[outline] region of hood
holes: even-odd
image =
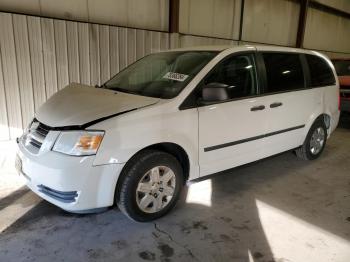
[[[83,85],[74,83],[69,85],[49,98],[39,109],[36,114],[36,118],[42,123],[51,127],[80,126],[99,120],[103,120],[118,114],[153,104],[161,99],[156,98],[140,96],[126,93]]]
[[[339,76],[338,79],[339,77],[339,82],[340,86],[346,86],[350,87],[350,76]]]

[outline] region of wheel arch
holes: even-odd
[[[322,152],[325,146],[326,141],[330,133],[331,123],[331,118],[328,114],[324,113],[322,113],[308,122],[307,128],[304,129],[306,133],[301,145],[301,146],[295,149],[295,152],[298,157],[303,160],[313,160],[319,157],[319,156]],[[313,135],[311,131],[316,122],[319,126],[322,122],[323,123],[326,129],[325,139],[323,145],[321,145],[320,151],[316,152],[315,154],[311,152],[310,151],[310,140]]]
[[[327,133],[328,137],[330,134],[331,120],[331,116],[329,114],[325,113],[320,113],[315,117],[310,119],[306,126],[304,139],[305,139],[310,129],[315,122],[321,120],[324,122],[327,129]]]
[[[150,145],[138,151],[130,157],[122,169],[119,177],[118,178],[115,189],[115,200],[118,195],[120,189],[120,185],[124,175],[124,171],[130,161],[136,157],[139,153],[144,151],[147,150],[156,150],[168,153],[174,156],[179,162],[182,167],[184,176],[184,182],[185,182],[189,179],[190,169],[190,161],[189,157],[187,153],[183,147],[175,143],[169,142],[160,142],[162,143],[158,143]]]
[[[183,169],[184,175],[184,181],[187,181],[189,177],[190,167],[190,163],[188,155],[183,147],[175,143],[169,142],[165,142],[163,143],[159,143],[151,145],[139,151],[139,152],[145,150],[150,149],[162,151],[168,153],[172,155],[178,160],[181,165]]]

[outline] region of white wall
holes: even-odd
[[[164,31],[168,31],[169,19],[169,0],[0,0],[0,10],[5,11],[59,18],[78,21],[82,21],[96,23],[100,23],[137,28]]]
[[[311,8],[309,8],[308,15],[305,32],[304,45],[305,48],[316,49],[328,51],[335,51],[339,52],[350,53],[350,19],[335,16],[335,15],[324,12]]]
[[[290,46],[295,46],[299,14],[299,4],[292,1],[284,0],[246,0],[245,3],[243,23],[243,28],[242,41],[256,42]]]
[[[179,27],[179,32],[183,34],[187,34],[232,39],[237,39],[239,34],[241,1],[239,0],[180,0]]]
[[[296,34],[298,25],[299,5],[293,1],[283,0],[245,0],[242,36],[243,41],[267,43],[274,44],[291,46],[295,45]],[[235,40],[239,40],[240,21],[241,11],[241,0],[180,0],[180,14],[179,33],[186,35],[193,35],[211,37],[223,38]]]
[[[315,1],[331,7],[341,10],[343,10],[350,13],[350,1],[348,0],[317,0]]]
[[[205,37],[188,35],[178,34],[172,34],[171,37],[171,43],[170,47],[173,48],[187,47],[196,46],[220,45],[226,45],[224,46],[231,45],[238,45],[238,41],[231,40],[225,39],[221,39],[213,37]]]
[[[137,59],[149,53],[169,48],[169,33],[123,28],[119,27],[84,23],[4,13],[0,13],[0,140],[14,139],[20,134],[22,129],[26,126],[40,105],[53,94],[71,82],[79,82],[90,85],[100,84]]]

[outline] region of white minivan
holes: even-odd
[[[240,46],[236,47],[205,47],[173,50],[149,55],[137,61],[100,86],[92,87],[79,84],[71,84],[52,96],[37,112],[32,122],[17,142],[19,147],[16,165],[21,175],[26,179],[28,187],[41,197],[67,211],[80,213],[95,212],[115,204],[128,216],[137,221],[148,221],[161,217],[174,207],[184,184],[188,181],[264,158],[288,150],[295,150],[297,156],[303,159],[312,160],[320,156],[325,146],[327,139],[337,126],[339,115],[339,87],[334,68],[329,59],[317,52],[291,48],[263,46]]]

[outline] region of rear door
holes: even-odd
[[[303,54],[292,52],[266,52],[262,51],[259,56],[265,69],[266,75],[264,91],[266,107],[267,123],[265,138],[265,143],[264,154],[267,156],[282,152],[300,146],[303,142],[305,134],[305,127],[312,113],[315,112],[316,107],[321,105],[322,97],[313,90],[307,88],[308,75],[304,73],[307,69]]]

